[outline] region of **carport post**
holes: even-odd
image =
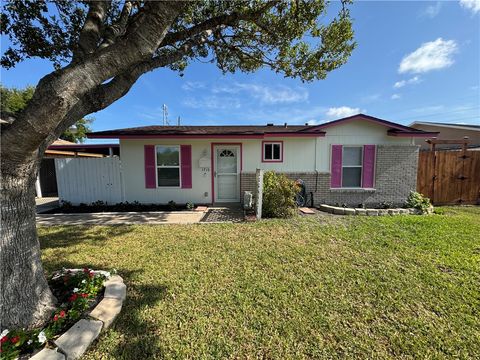
[[[38,198],[42,198],[42,193],[41,191],[40,178],[38,174],[35,182],[36,195]]]

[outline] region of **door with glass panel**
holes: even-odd
[[[214,148],[214,179],[215,201],[218,202],[240,202],[240,163],[239,159],[240,155],[240,147],[232,145],[216,145]]]

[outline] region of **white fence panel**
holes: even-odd
[[[56,174],[59,200],[70,202],[75,205],[82,203],[88,204],[99,200],[111,204],[119,203],[123,201],[124,195],[120,159],[117,157],[107,157],[103,158],[59,158],[55,159]]]

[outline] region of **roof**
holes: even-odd
[[[286,137],[312,137],[325,136],[327,128],[344,123],[354,121],[367,121],[372,122],[387,128],[387,134],[391,136],[426,137],[436,136],[439,132],[428,132],[420,130],[363,114],[359,114],[318,125],[275,125],[271,124],[265,125],[208,126],[148,126],[111,130],[89,133],[86,137],[93,138],[133,138],[137,139],[148,138],[165,138],[172,137],[197,138],[220,137],[243,138]]]
[[[322,131],[306,131],[314,127],[306,125],[301,126],[295,125],[268,125],[264,126],[248,125],[239,125],[235,126],[149,126],[103,131],[86,134],[90,138],[129,138],[133,137],[138,138],[159,137],[183,137],[196,138],[221,136],[242,137],[257,137],[261,138],[267,136],[322,136],[326,133]]]
[[[409,125],[413,127],[417,125],[434,126],[438,127],[451,128],[461,129],[475,131],[480,131],[480,125],[461,124],[453,123],[428,122],[427,122],[416,121]]]
[[[68,141],[61,139],[57,139],[50,145],[52,146],[56,146],[73,145],[79,145],[73,142]]]

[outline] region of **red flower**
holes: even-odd
[[[83,298],[87,298],[89,295],[86,293],[82,293],[81,296]]]
[[[84,273],[89,273],[90,271],[86,266],[83,270]]]
[[[59,314],[60,317],[63,318],[64,318],[66,313],[65,312],[64,310],[61,310]]]
[[[75,293],[73,294],[72,294],[68,300],[71,302],[75,301],[77,299],[78,295]]]
[[[12,337],[10,340],[12,344],[16,344],[20,339],[20,337],[18,336],[14,336],[16,337]]]
[[[57,321],[58,320],[58,316],[56,313],[53,318],[54,321]]]
[[[89,277],[92,278],[94,277],[94,273],[93,272],[89,272]]]
[[[0,343],[2,344],[8,341],[9,340],[8,336],[5,336],[0,339]]]

